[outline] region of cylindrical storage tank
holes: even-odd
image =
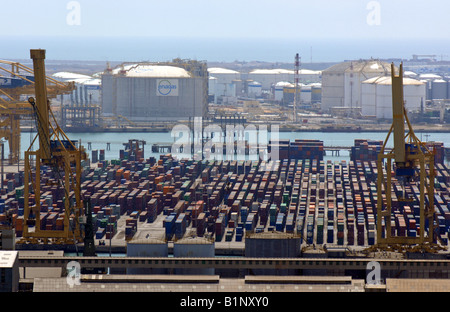
[[[321,102],[322,92],[322,85],[319,83],[314,83],[316,84],[311,84],[311,102],[314,103],[319,103]]]
[[[301,256],[301,237],[293,233],[269,232],[262,232],[249,235],[245,239],[245,257],[266,258],[295,258]],[[257,275],[284,275],[299,274],[295,270],[279,269],[269,269],[265,270],[252,270],[253,273]]]
[[[237,96],[242,95],[242,94],[244,90],[244,84],[242,80],[240,79],[235,79],[237,80],[233,80],[232,83],[233,84],[235,85],[235,95]]]
[[[235,80],[239,80],[240,78],[240,73],[237,71],[232,70],[223,68],[219,68],[213,67],[215,68],[208,68],[208,72],[210,76],[217,78],[217,83],[224,84],[229,84],[233,82]]]
[[[300,103],[303,104],[309,104],[311,103],[312,95],[312,86],[310,85],[306,85],[299,87],[300,93]]]
[[[291,84],[288,82],[279,82],[275,84],[274,91],[274,100],[276,101],[280,101],[280,103],[283,99],[283,95],[284,89],[285,86]]]
[[[435,79],[437,80],[433,80],[431,84],[431,93],[432,99],[447,99],[447,83],[445,80],[441,79]]]
[[[385,76],[378,77],[375,77],[367,80],[362,83],[361,90],[362,114],[365,116],[376,116],[376,118],[383,118],[392,119],[392,84],[391,77]],[[404,90],[405,108],[409,111],[419,110],[421,106],[422,101],[425,101],[426,95],[426,86],[425,82],[409,78],[403,78]]]
[[[295,89],[294,84],[288,84],[284,86],[283,91],[283,101],[285,105],[292,103],[293,103],[295,94]],[[300,87],[298,90],[300,94]]]
[[[168,257],[168,244],[164,240],[154,239],[138,239],[127,242],[127,257]],[[167,274],[167,269],[141,268],[127,268],[127,274]]]
[[[432,98],[432,93],[431,82],[427,80],[421,79],[423,80],[419,80],[424,83],[426,91],[426,100],[431,100]]]
[[[262,93],[262,87],[261,83],[254,81],[248,84],[248,96],[253,98],[260,97]]]
[[[215,95],[216,91],[216,88],[217,78],[211,76],[208,80],[208,94],[211,95]]]
[[[221,83],[217,81],[216,80],[215,87],[215,94],[213,94],[217,97],[235,97],[236,95],[236,84],[232,83]]]
[[[103,75],[101,92],[102,114],[106,115],[111,114],[121,115],[135,122],[154,120],[174,121],[191,117],[200,117],[206,115],[208,100],[208,76],[205,63],[186,60],[186,67],[190,67],[189,71],[177,63],[154,64],[140,63],[130,67],[122,66],[125,68],[117,73]]]
[[[198,257],[206,257],[211,258],[215,256],[215,247],[214,242],[204,237],[188,237],[177,241],[174,243],[173,252],[174,257],[187,257],[191,258]],[[197,269],[193,269],[175,269],[175,274],[196,275],[215,275],[215,268]]]

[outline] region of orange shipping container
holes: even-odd
[[[170,187],[168,186],[164,186],[163,189],[163,194],[165,195],[170,191]]]
[[[16,222],[15,227],[16,231],[22,231],[23,229],[24,218],[23,216],[19,216],[16,220]]]
[[[204,205],[204,201],[202,200],[200,200],[196,202],[196,206],[200,207],[203,212]]]

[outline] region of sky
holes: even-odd
[[[17,0],[13,1],[1,0],[1,21],[0,38],[31,39],[51,37],[76,38],[116,38],[205,39],[223,40],[250,38],[254,39],[311,40],[392,40],[450,40],[450,1],[442,0],[310,0],[160,0],[76,0]],[[0,45],[0,56],[8,52],[8,45]]]
[[[450,20],[448,16],[450,9],[450,2],[445,0],[316,0],[312,1],[292,0],[154,0],[76,0],[23,0],[7,1],[3,0],[1,17],[3,25],[15,25],[0,31],[2,34],[19,35],[130,36],[236,37],[267,37],[280,36],[288,38],[295,37],[368,37],[419,37],[430,36],[450,39]]]

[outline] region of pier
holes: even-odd
[[[165,142],[160,142],[152,144],[152,152],[155,153],[172,153],[172,151],[173,143]],[[340,151],[346,151],[350,152],[352,147],[350,146],[324,146],[324,155],[326,155],[326,152],[331,152],[332,157],[333,156],[340,156]],[[183,147],[181,146],[179,150],[173,151],[174,152],[183,152]],[[191,147],[191,152],[193,152],[193,143]],[[246,151],[250,147],[246,144]],[[226,148],[224,148],[224,151],[226,151]]]

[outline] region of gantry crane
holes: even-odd
[[[47,91],[45,71],[45,50],[30,50],[31,59],[33,58],[35,97],[29,97],[29,105],[31,105],[36,122],[37,134],[29,148],[25,153],[24,190],[24,214],[23,239],[17,243],[53,243],[74,244],[82,240],[80,228],[80,217],[84,216],[80,185],[81,185],[81,160],[86,158],[86,153],[82,147],[77,147],[75,141],[71,141],[59,126],[50,108]],[[51,168],[59,186],[64,189],[64,230],[51,230],[41,229],[40,217],[41,207],[41,169],[43,165]],[[35,151],[30,150],[37,139],[39,143],[39,149]],[[35,157],[35,171],[30,165]],[[34,232],[29,228],[34,222]],[[34,199],[30,195],[34,194]]]
[[[17,62],[8,61],[4,60],[0,60],[0,138],[5,138],[9,143],[9,164],[18,162],[20,154],[20,139],[21,135],[20,122],[23,116],[32,116],[33,112],[28,102],[22,100],[20,96],[34,94],[34,82],[31,77],[34,75],[32,69]],[[47,90],[48,97],[53,98],[60,94],[69,93],[73,91],[75,87],[74,82],[60,82],[50,77],[45,77],[48,83]],[[4,83],[10,80],[15,80],[21,82],[17,86],[12,83]]]
[[[403,87],[403,67],[401,63],[398,76],[395,72],[394,63],[391,67],[393,120],[390,130],[378,156],[377,197],[377,247],[384,249],[394,246],[400,249],[402,245],[406,248],[416,248],[429,250],[433,243],[434,223],[435,214],[434,207],[434,182],[435,176],[434,161],[435,153],[427,148],[416,136],[410,123],[404,106]],[[393,174],[403,185],[415,181],[420,191],[419,199],[420,211],[420,231],[418,237],[391,236],[392,200],[392,178]],[[392,132],[393,136],[394,147],[389,153],[385,153],[385,148]],[[428,220],[429,233],[425,232],[425,220]],[[383,170],[384,160],[388,160],[385,168],[386,178]],[[399,201],[408,202],[408,198],[399,198]],[[408,130],[405,136],[405,122]]]

